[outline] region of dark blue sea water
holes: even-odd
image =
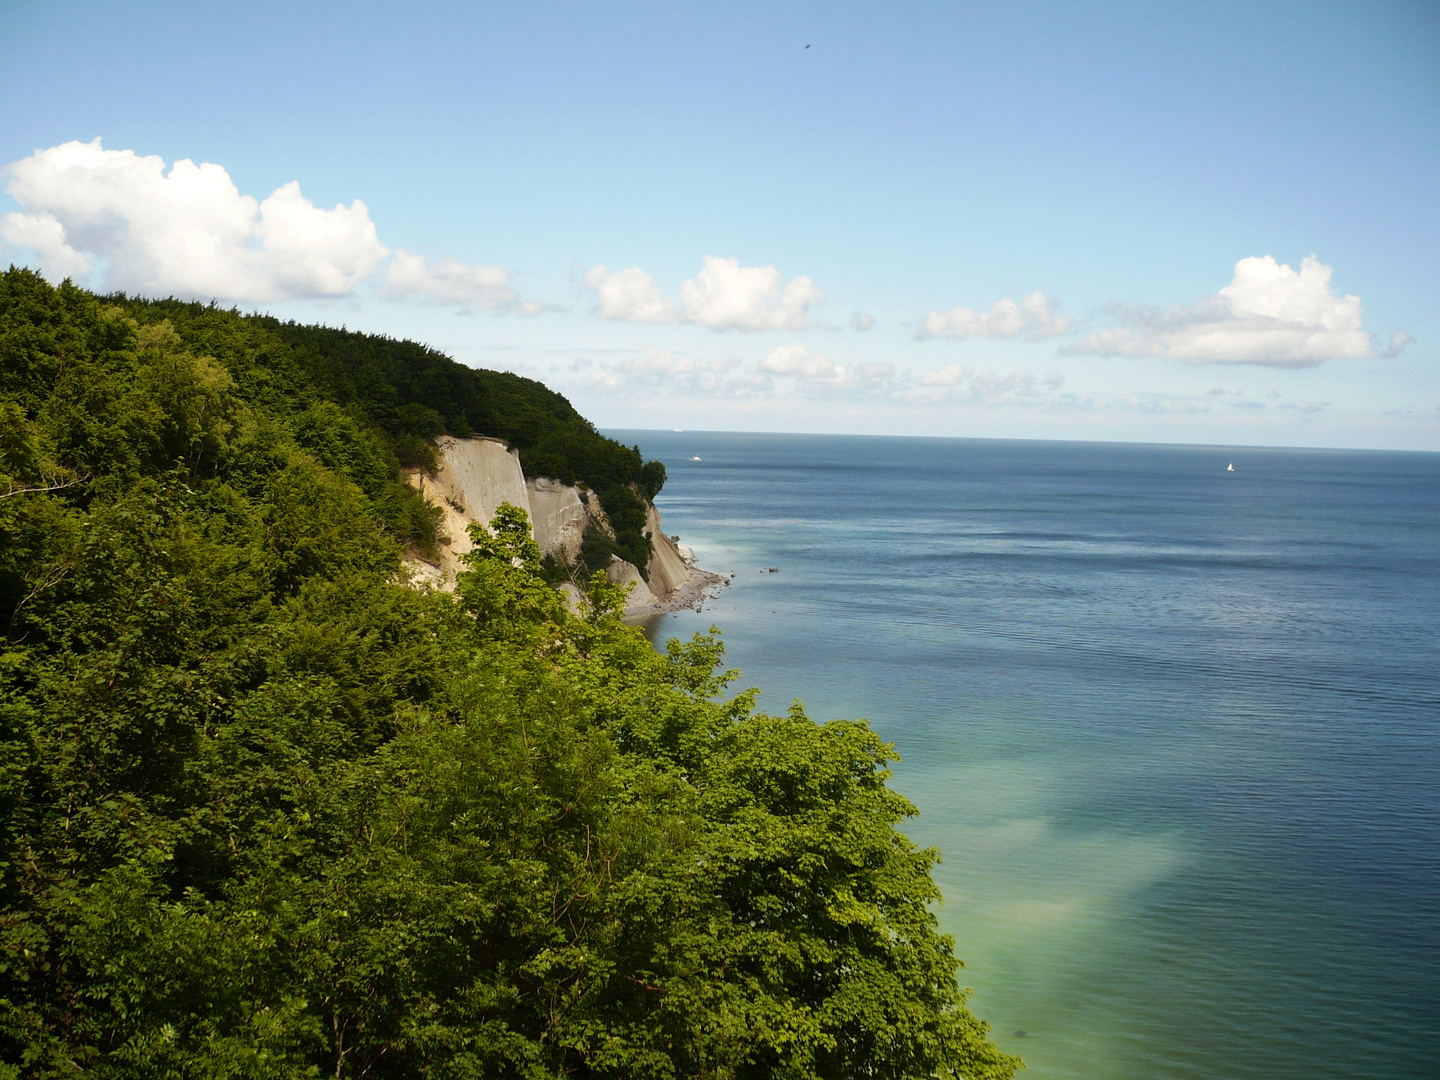
[[[736,580],[703,614],[682,613],[651,628],[657,639],[719,624],[733,663],[774,712],[799,696],[815,719],[863,716],[904,756],[892,783],[920,808],[909,834],[943,852],[941,925],[956,938],[975,1012],[991,1022],[1000,1045],[1027,1058],[1029,1078],[1407,1078],[1440,1076],[1440,455],[933,439],[615,432],[668,465],[670,481],[658,501],[665,528]]]

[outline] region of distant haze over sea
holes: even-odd
[[[976,1014],[991,1021],[999,1044],[1027,1058],[1030,1078],[1410,1078],[1428,1074],[1440,1056],[1440,719],[1440,454],[890,438],[611,431],[668,466],[670,479],[658,502],[666,529],[695,549],[703,565],[738,577],[706,611],[664,618],[649,629],[657,640],[719,624],[744,686],[763,686],[762,707],[781,712],[798,696],[815,719],[863,716],[904,755],[892,783],[921,809],[909,835],[943,851],[941,925],[956,937]]]

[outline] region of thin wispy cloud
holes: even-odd
[[[1060,301],[1037,291],[1024,296],[1019,303],[1007,298],[997,301],[987,311],[979,312],[967,307],[957,306],[946,312],[931,311],[922,322],[915,335],[918,340],[934,338],[960,339],[975,337],[1037,341],[1067,333],[1073,328],[1073,320],[1055,313]]]
[[[603,364],[587,357],[573,362],[558,376],[579,379],[579,386],[613,395],[642,392],[715,399],[770,399],[799,398],[932,405],[951,403],[971,405],[999,404],[1073,409],[1081,399],[1063,391],[1066,382],[1062,373],[1003,372],[950,364],[934,371],[899,371],[888,362],[839,363],[800,344],[772,347],[757,361],[747,364],[732,355],[723,360],[705,361],[669,350],[652,348],[632,358]]]
[[[1258,398],[1243,391],[1212,388],[1201,394],[1179,394],[1151,391],[1122,394],[1110,403],[1117,410],[1153,414],[1194,414],[1209,413],[1239,417],[1255,417],[1272,410],[1298,413],[1310,416],[1329,408],[1329,403],[1289,397],[1274,389]]]
[[[1382,350],[1362,325],[1363,307],[1358,295],[1337,295],[1332,288],[1333,269],[1312,255],[1304,258],[1298,271],[1270,256],[1244,258],[1237,263],[1231,283],[1198,303],[1161,309],[1129,305],[1112,309],[1115,325],[1087,334],[1061,349],[1062,353],[1128,357],[1154,357],[1204,364],[1244,364],[1284,368],[1309,368],[1330,360],[1397,356],[1413,339],[1404,330],[1396,330]]]
[[[743,267],[737,259],[706,255],[700,273],[682,284],[678,299],[665,298],[655,277],[636,267],[611,272],[604,265],[592,267],[584,276],[584,283],[596,296],[595,314],[618,321],[657,323],[689,322],[717,331],[801,330],[811,327],[810,306],[824,302],[824,296],[807,276],[798,276],[786,283],[775,266]]]
[[[571,364],[571,370],[583,373],[581,381],[587,388],[612,395],[622,395],[640,392],[674,394],[693,397],[730,398],[750,397],[768,392],[773,388],[769,377],[754,370],[743,370],[741,361],[734,357],[706,361],[660,348],[651,348],[636,356],[617,362],[604,364],[585,358]]]
[[[814,354],[802,345],[774,347],[758,365],[758,370],[765,373],[793,378],[804,389],[874,389],[886,386],[894,376],[894,367],[886,363],[838,364],[823,355]]]
[[[997,409],[1032,412],[1164,416],[1227,416],[1237,423],[1261,423],[1266,415],[1292,414],[1302,421],[1325,411],[1330,403],[1289,396],[1274,389],[1260,396],[1218,387],[1197,393],[1179,394],[1149,390],[1119,393],[1100,398],[1071,388],[1063,371],[996,370],[951,363],[929,370],[897,369],[890,363],[839,363],[800,344],[772,347],[758,360],[747,363],[732,355],[719,360],[707,360],[668,349],[652,348],[619,361],[602,362],[586,356],[550,372],[551,377],[577,392],[597,393],[612,398],[666,396],[738,407],[789,401],[844,403],[862,408],[868,403],[924,409]]]
[[[1006,399],[1036,399],[1059,391],[1065,385],[1065,377],[1058,371],[1039,376],[1030,371],[1010,372],[980,371],[965,365],[948,364],[939,369],[925,372],[913,377],[910,397],[930,401],[960,401],[972,403],[994,402]]]
[[[614,394],[644,391],[720,399],[774,397],[796,394],[809,397],[832,397],[860,393],[889,395],[898,384],[893,366],[887,363],[841,364],[799,345],[772,347],[759,361],[748,364],[733,356],[706,361],[665,349],[651,348],[630,359],[604,364],[587,359],[570,367],[587,387]]]

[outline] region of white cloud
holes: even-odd
[[[703,268],[696,278],[681,285],[681,298],[689,320],[716,330],[797,330],[809,326],[808,308],[813,303],[823,302],[824,298],[808,276],[795,277],[781,290],[781,275],[775,267],[741,267],[737,259],[705,256]]]
[[[863,312],[856,311],[851,315],[850,324],[853,329],[860,332],[868,331],[876,324],[876,320],[874,316]]]
[[[892,365],[885,364],[840,365],[823,356],[811,353],[804,346],[775,346],[758,365],[759,372],[796,378],[798,384],[810,388],[845,389],[864,387],[879,387],[889,382],[894,373]]]
[[[584,281],[597,295],[596,313],[603,317],[623,321],[666,323],[678,321],[679,314],[673,301],[664,298],[655,279],[637,266],[611,273],[603,266],[596,266],[586,273]]]
[[[825,300],[808,276],[798,276],[782,287],[783,278],[774,266],[742,267],[737,259],[707,256],[698,275],[681,286],[679,302],[664,297],[654,277],[637,267],[611,272],[599,265],[587,272],[583,281],[597,295],[596,314],[616,320],[658,323],[685,321],[720,331],[798,330],[810,327],[809,307]]]
[[[56,278],[87,278],[94,269],[95,259],[92,255],[71,248],[67,241],[64,226],[50,213],[31,214],[9,213],[0,225],[0,235],[13,245],[35,251],[40,257],[42,265]]]
[[[1230,284],[1193,305],[1180,305],[1164,310],[1131,306],[1115,311],[1120,324],[1089,334],[1066,347],[1063,352],[1106,356],[1157,357],[1209,364],[1249,364],[1286,368],[1311,367],[1328,360],[1396,355],[1413,339],[1403,331],[1396,331],[1384,353],[1377,351],[1371,334],[1362,329],[1363,308],[1358,295],[1335,296],[1331,286],[1333,270],[1312,255],[1303,259],[1299,272],[1269,256],[1240,259]]]
[[[99,138],[89,143],[74,141],[39,151],[9,166],[6,189],[24,208],[0,222],[0,233],[10,244],[35,250],[45,270],[54,276],[102,271],[106,288],[260,301],[296,296],[342,296],[372,273],[387,253],[361,200],[324,211],[303,196],[297,182],[285,184],[262,201],[240,193],[223,167],[181,159],[166,172],[162,158],[103,149]]]
[[[99,138],[89,143],[74,141],[39,151],[6,167],[6,189],[24,209],[0,219],[0,234],[9,245],[35,252],[41,267],[53,278],[76,277],[94,286],[142,293],[248,301],[346,296],[374,274],[390,252],[379,240],[363,200],[322,210],[302,195],[298,182],[287,182],[262,201],[241,194],[223,166],[178,159],[168,170],[162,158],[104,149]],[[387,293],[475,310],[503,310],[532,315],[545,307],[517,296],[503,267],[470,265],[451,259],[428,265],[424,257],[401,249],[390,263],[385,276]]]
[[[502,267],[469,265],[450,258],[429,266],[423,256],[403,250],[397,251],[387,271],[386,280],[390,294],[399,297],[414,296],[447,305],[455,305],[469,311],[489,311],[506,310],[528,315],[543,311],[545,306],[535,301],[523,301],[511,286],[509,272]]]
[[[682,286],[681,296],[691,320],[717,330],[735,328],[743,330],[796,330],[809,326],[808,309],[811,304],[823,302],[824,298],[808,276],[798,276],[780,289],[781,276],[775,267],[741,267],[737,260],[706,256],[702,273]]]
[[[1060,302],[1037,291],[1026,295],[1019,304],[1007,298],[997,302],[986,312],[980,314],[967,307],[954,307],[947,312],[931,311],[922,323],[916,335],[917,339],[940,338],[961,339],[974,336],[992,338],[1039,340],[1068,332],[1073,328],[1073,321],[1052,311]]]
[[[1379,356],[1386,358],[1393,358],[1399,355],[1404,348],[1415,341],[1412,335],[1402,330],[1398,330],[1392,333],[1388,346]]]

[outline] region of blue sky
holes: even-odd
[[[1433,4],[525,5],[0,4],[1,257],[104,288],[174,293],[424,340],[468,363],[515,370],[555,385],[601,426],[831,431],[1440,449],[1440,11]]]

